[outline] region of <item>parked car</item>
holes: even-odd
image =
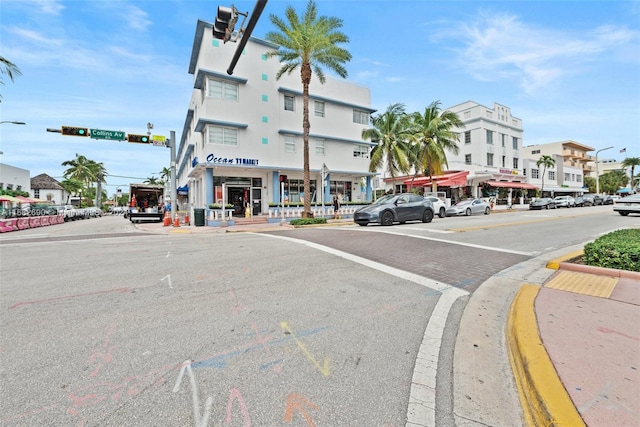
[[[460,201],[446,210],[446,216],[457,216],[464,215],[468,216],[474,214],[483,214],[487,215],[490,214],[490,205],[482,199],[468,199]]]
[[[603,202],[604,205],[612,205],[621,198],[617,195],[608,195],[604,197]]]
[[[401,193],[382,196],[370,205],[359,208],[354,213],[354,222],[361,226],[366,226],[370,223],[378,223],[384,226],[389,226],[395,223],[403,223],[416,220],[426,223],[431,222],[434,216],[434,208],[432,202],[419,195],[411,193]]]
[[[433,205],[434,211],[440,218],[444,218],[446,215],[446,205],[444,201],[443,201],[439,198],[435,196],[426,196],[425,199],[431,201]]]
[[[575,207],[575,199],[571,196],[558,196],[554,198],[557,207],[564,207],[568,208]]]
[[[585,199],[582,197],[584,196],[578,196],[574,198],[576,208],[577,207],[584,207],[585,205]]]
[[[94,207],[93,207],[86,208],[86,209],[90,217],[101,217],[102,215],[102,211],[100,208]]]
[[[623,216],[627,216],[631,213],[640,214],[640,194],[635,194],[622,198],[615,203],[613,207],[613,211],[618,213]]]
[[[556,209],[556,203],[554,199],[550,198],[539,198],[529,204],[529,209],[531,210],[552,209]]]
[[[598,205],[602,205],[603,203],[603,197],[597,194],[584,194],[582,197],[586,200],[585,204],[586,206],[588,202],[590,202],[592,206]]]

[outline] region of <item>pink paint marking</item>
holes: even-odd
[[[110,344],[111,335],[115,332],[116,326],[112,324],[107,332],[107,336],[103,342],[101,349],[92,349],[92,353],[89,357],[89,362],[92,364],[97,364],[96,368],[91,372],[90,376],[95,377],[99,372],[102,368],[105,365],[112,362],[113,360],[112,352],[115,346]]]
[[[237,400],[240,407],[241,412],[243,420],[243,427],[250,427],[251,423],[249,413],[243,398],[239,390],[235,388],[233,388],[230,393],[230,394],[227,406],[225,424],[229,425],[231,421],[231,416],[233,405],[234,400]]]
[[[234,290],[230,288],[230,292],[235,302],[234,306],[231,309],[232,313],[235,315],[239,314],[244,308],[244,307],[240,302],[236,295]]]
[[[9,307],[9,309],[13,309],[21,306],[40,303],[45,303],[60,300],[70,299],[74,298],[97,295],[115,292],[124,293],[130,292],[132,290],[129,288],[118,288],[116,289],[79,294],[74,295],[51,298],[47,299],[30,301],[26,301],[17,303]]]
[[[599,332],[616,334],[635,341],[640,341],[640,338],[628,335],[608,328],[602,327],[598,327],[597,329]]]
[[[0,419],[0,425],[5,425],[12,422],[17,421],[20,419],[26,418],[46,411],[54,409],[60,406],[59,404],[55,404],[43,407],[24,413],[11,416],[11,417]]]

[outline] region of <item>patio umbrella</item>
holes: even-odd
[[[35,203],[40,202],[40,200],[22,196],[16,196],[16,198],[20,200],[20,203]]]

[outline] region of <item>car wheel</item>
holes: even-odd
[[[434,215],[433,211],[429,210],[431,209],[426,209],[423,215],[422,222],[424,223],[428,223],[432,222]]]
[[[381,217],[381,225],[386,226],[391,226],[393,223],[393,213],[390,211],[384,211]]]
[[[356,223],[360,226],[367,226],[367,223]]]
[[[487,215],[491,214],[490,213],[490,209],[491,208],[487,207],[486,206],[484,214]]]
[[[546,205],[545,208],[547,211],[549,209],[549,205]]]
[[[444,218],[446,215],[446,211],[444,207],[441,207],[439,211],[439,216],[440,218]]]
[[[623,212],[619,211],[618,213],[622,216],[626,216],[630,213],[628,212]]]
[[[470,216],[472,212],[470,208],[467,208],[465,214],[466,216]]]

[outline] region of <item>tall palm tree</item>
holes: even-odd
[[[0,75],[7,75],[12,82],[14,80],[14,76],[18,76],[22,74],[19,68],[13,63],[0,55]],[[0,85],[4,85],[4,81],[0,78]],[[2,95],[0,95],[0,103],[2,100]]]
[[[551,168],[555,165],[555,161],[552,156],[546,155],[542,155],[538,161],[537,160],[536,164],[538,167],[543,166],[542,179],[541,192],[541,196],[543,195],[544,189],[544,178],[546,174],[546,169]]]
[[[417,146],[415,160],[421,171],[428,171],[432,184],[432,191],[437,191],[437,184],[433,179],[433,174],[440,175],[443,171],[442,165],[449,167],[445,151],[449,151],[456,155],[459,153],[457,129],[464,128],[464,125],[456,113],[449,111],[441,111],[440,101],[433,101],[425,110],[423,114],[415,112],[412,116],[412,140]]]
[[[160,177],[163,183],[164,183],[168,182],[171,176],[171,169],[167,167],[163,167],[160,173]]]
[[[102,162],[99,163],[89,159],[83,155],[76,153],[76,157],[75,159],[62,162],[61,166],[67,166],[68,168],[63,172],[63,176],[68,179],[69,178],[79,181],[83,184],[84,188],[88,188],[91,184],[97,180],[105,182],[104,177],[106,174],[106,170]],[[80,190],[80,202],[82,205],[82,190]]]
[[[267,57],[277,56],[283,65],[275,76],[278,81],[284,73],[290,74],[299,67],[303,89],[303,159],[304,181],[304,205],[303,218],[312,218],[311,205],[309,159],[309,134],[310,130],[309,113],[309,85],[314,71],[322,85],[325,81],[325,76],[321,67],[325,67],[333,71],[341,77],[345,78],[348,73],[343,64],[351,60],[351,55],[348,51],[338,45],[349,41],[348,37],[339,30],[343,25],[342,20],[334,17],[318,16],[316,2],[310,0],[307,5],[305,13],[301,20],[292,6],[288,6],[285,11],[287,22],[272,14],[269,18],[278,30],[266,33],[266,40],[280,46],[277,50],[268,52]]]
[[[144,182],[144,183],[152,185],[159,185],[161,184],[161,180],[159,178],[155,177],[148,177]]]
[[[409,135],[409,126],[410,122],[405,110],[405,105],[398,103],[388,106],[385,112],[377,115],[372,118],[372,127],[362,131],[362,139],[370,140],[376,143],[371,152],[369,170],[371,172],[375,172],[382,167],[386,167],[386,172],[392,179],[393,192],[395,193],[395,179],[397,175],[409,173],[411,167],[410,154],[410,149],[407,139]]]
[[[634,174],[636,166],[640,166],[640,157],[628,157],[623,161],[621,162],[621,166],[625,168],[631,167],[631,185],[630,187],[632,190],[635,189],[635,174]]]
[[[83,185],[81,181],[74,179],[66,179],[59,183],[67,194],[66,204],[69,204],[69,199],[72,194],[76,194],[82,191]]]

